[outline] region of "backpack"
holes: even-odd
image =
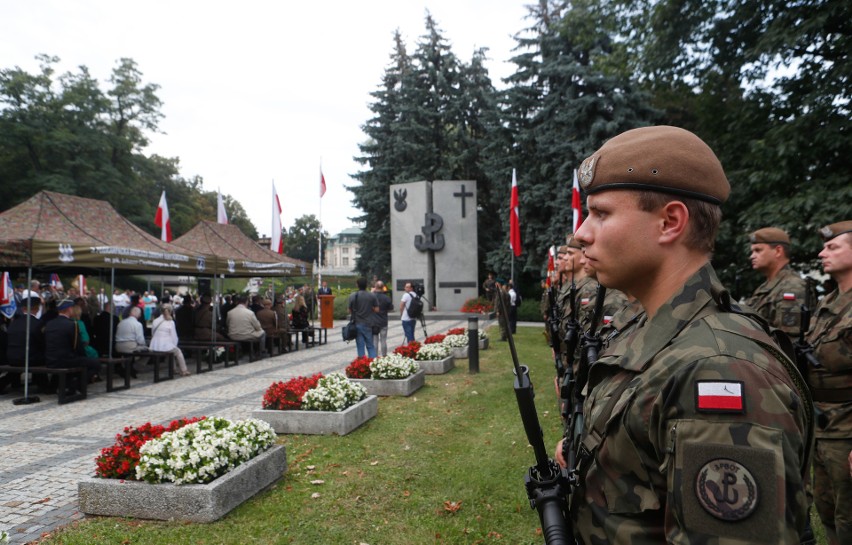
[[[422,316],[423,308],[423,303],[419,297],[412,294],[407,310],[409,318],[416,319]]]

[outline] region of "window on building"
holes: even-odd
[[[344,247],[343,249],[342,247],[342,252],[344,255],[348,255],[349,251],[349,249],[348,247]]]
[[[347,267],[349,264],[349,258],[347,257],[343,257],[342,260],[342,266]]]

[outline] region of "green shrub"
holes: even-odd
[[[540,301],[524,298],[518,310],[518,321],[533,322],[544,322],[540,311]]]

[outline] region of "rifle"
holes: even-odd
[[[538,419],[534,399],[535,395],[529,376],[529,368],[519,363],[512,333],[509,329],[507,335],[514,367],[514,389],[521,417],[528,440],[534,451],[536,463],[530,467],[525,477],[525,485],[531,508],[537,509],[546,545],[570,545],[574,543],[571,521],[567,514],[568,509],[567,498],[573,482],[568,470],[562,468],[552,459],[548,457],[543,438],[543,432]],[[505,303],[500,297],[501,312],[507,314]]]
[[[571,312],[568,320],[566,324],[566,333],[563,340],[567,362],[560,386],[560,398],[566,400],[562,408],[562,417],[566,422],[570,420],[570,403],[576,383],[574,371],[575,355],[577,345],[580,340],[580,334],[581,328],[577,318],[578,313],[577,294],[577,289],[573,270],[572,266],[572,275],[569,296],[571,307]]]
[[[801,312],[800,319],[799,338],[794,344],[797,366],[804,377],[809,367],[820,368],[821,364],[813,353],[813,347],[806,341],[806,336],[809,329],[811,313],[810,309],[811,299],[811,291],[810,278],[806,282],[805,303],[800,308]]]
[[[557,301],[558,294],[561,290],[556,288],[553,283],[549,289],[549,295],[548,322],[550,345],[553,349],[554,353],[554,360],[557,376],[560,380],[565,371],[561,358],[561,341],[559,337],[559,323],[561,315],[561,309]]]
[[[574,468],[578,449],[583,437],[584,429],[583,402],[582,391],[588,379],[588,370],[590,365],[597,361],[599,352],[602,345],[602,341],[597,333],[598,323],[602,320],[604,300],[606,293],[606,288],[599,284],[591,324],[588,331],[583,334],[582,346],[576,381],[572,389],[572,396],[569,400],[572,410],[569,422],[569,428],[567,436],[563,442],[563,455],[569,468]]]

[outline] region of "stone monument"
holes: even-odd
[[[406,282],[419,283],[425,287],[426,308],[434,307],[442,311],[459,311],[465,301],[478,296],[477,182],[468,181],[423,181],[392,185],[390,189],[391,249],[392,284],[395,292],[395,305],[398,305]]]

